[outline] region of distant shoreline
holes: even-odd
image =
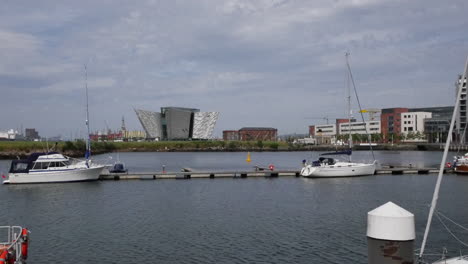
[[[239,141],[163,141],[159,142],[92,142],[92,151],[93,155],[116,152],[246,152],[248,151],[255,152],[320,151],[333,151],[337,149],[335,145],[302,145],[285,142]],[[45,152],[49,146],[49,151],[58,151],[68,156],[75,157],[84,157],[85,144],[83,141],[50,143],[40,142],[0,141],[0,159],[10,159],[23,158],[34,152]],[[375,150],[382,151],[442,151],[441,144],[404,144],[381,144],[371,147]],[[353,149],[359,151],[369,150],[369,146],[363,146],[355,145]],[[344,149],[341,145],[338,149]]]

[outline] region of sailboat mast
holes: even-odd
[[[426,243],[430,228],[434,212],[437,205],[438,197],[443,174],[445,162],[447,157],[450,144],[454,127],[454,125],[457,113],[459,107],[462,89],[465,78],[467,78],[468,60],[467,56],[464,72],[460,81],[457,93],[457,97],[453,112],[450,126],[445,146],[444,151],[439,170],[439,172],[434,192],[430,209],[427,223],[424,235],[420,252],[419,256],[419,260],[421,260],[424,252]]]
[[[86,119],[87,131],[86,148],[86,152],[85,156],[88,161],[91,151],[90,133],[89,118],[89,102],[88,95],[87,76],[87,66],[86,64],[84,65],[85,71],[85,79],[86,97]]]
[[[351,125],[351,100],[350,81],[350,73],[348,68],[347,70],[347,75],[346,82],[348,97],[347,95],[348,107],[348,146],[351,151],[352,146],[352,142]],[[346,61],[346,65],[349,65],[348,60],[349,52],[346,52],[345,55]],[[351,155],[348,155],[349,161],[350,163],[351,161]]]

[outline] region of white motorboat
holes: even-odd
[[[8,174],[8,178],[3,181],[4,184],[29,183],[40,183],[63,182],[89,181],[98,180],[104,165],[92,164],[91,160],[82,161],[72,159],[56,152],[52,152],[50,153],[32,153],[26,160],[13,160]]]
[[[85,64],[86,88],[86,124],[88,133],[88,137],[86,141],[86,146],[85,161],[74,160],[57,152],[36,153],[32,153],[26,160],[13,160],[8,174],[8,178],[3,181],[4,184],[28,183],[41,183],[64,182],[91,181],[98,180],[101,173],[105,165],[94,164],[90,159],[91,153],[90,129],[89,124],[88,90],[87,83],[87,68]]]

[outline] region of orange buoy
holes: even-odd
[[[0,264],[6,264],[8,252],[9,251],[5,250],[0,254]]]
[[[22,237],[21,250],[21,254],[23,258],[23,259],[27,259],[28,255],[28,243],[29,245],[28,230],[25,228],[23,228],[22,231]]]
[[[269,168],[272,172],[273,171],[275,167],[273,166],[275,165],[271,164],[270,163]]]

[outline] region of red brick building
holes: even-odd
[[[224,130],[223,133],[223,140],[230,141],[235,141],[239,140],[239,131],[237,130]]]
[[[401,113],[403,113],[408,112],[408,108],[389,108],[387,109],[382,109],[381,118],[381,130],[383,137],[384,142],[387,142],[392,141],[391,134],[400,135],[401,133]],[[394,137],[393,141],[397,141],[399,139]]]
[[[239,131],[239,140],[244,141],[259,141],[257,140],[266,141],[277,141],[277,129],[273,128],[257,127],[244,127],[246,128],[241,128]]]
[[[311,137],[315,137],[315,126],[313,125],[311,126],[309,126],[309,136]]]

